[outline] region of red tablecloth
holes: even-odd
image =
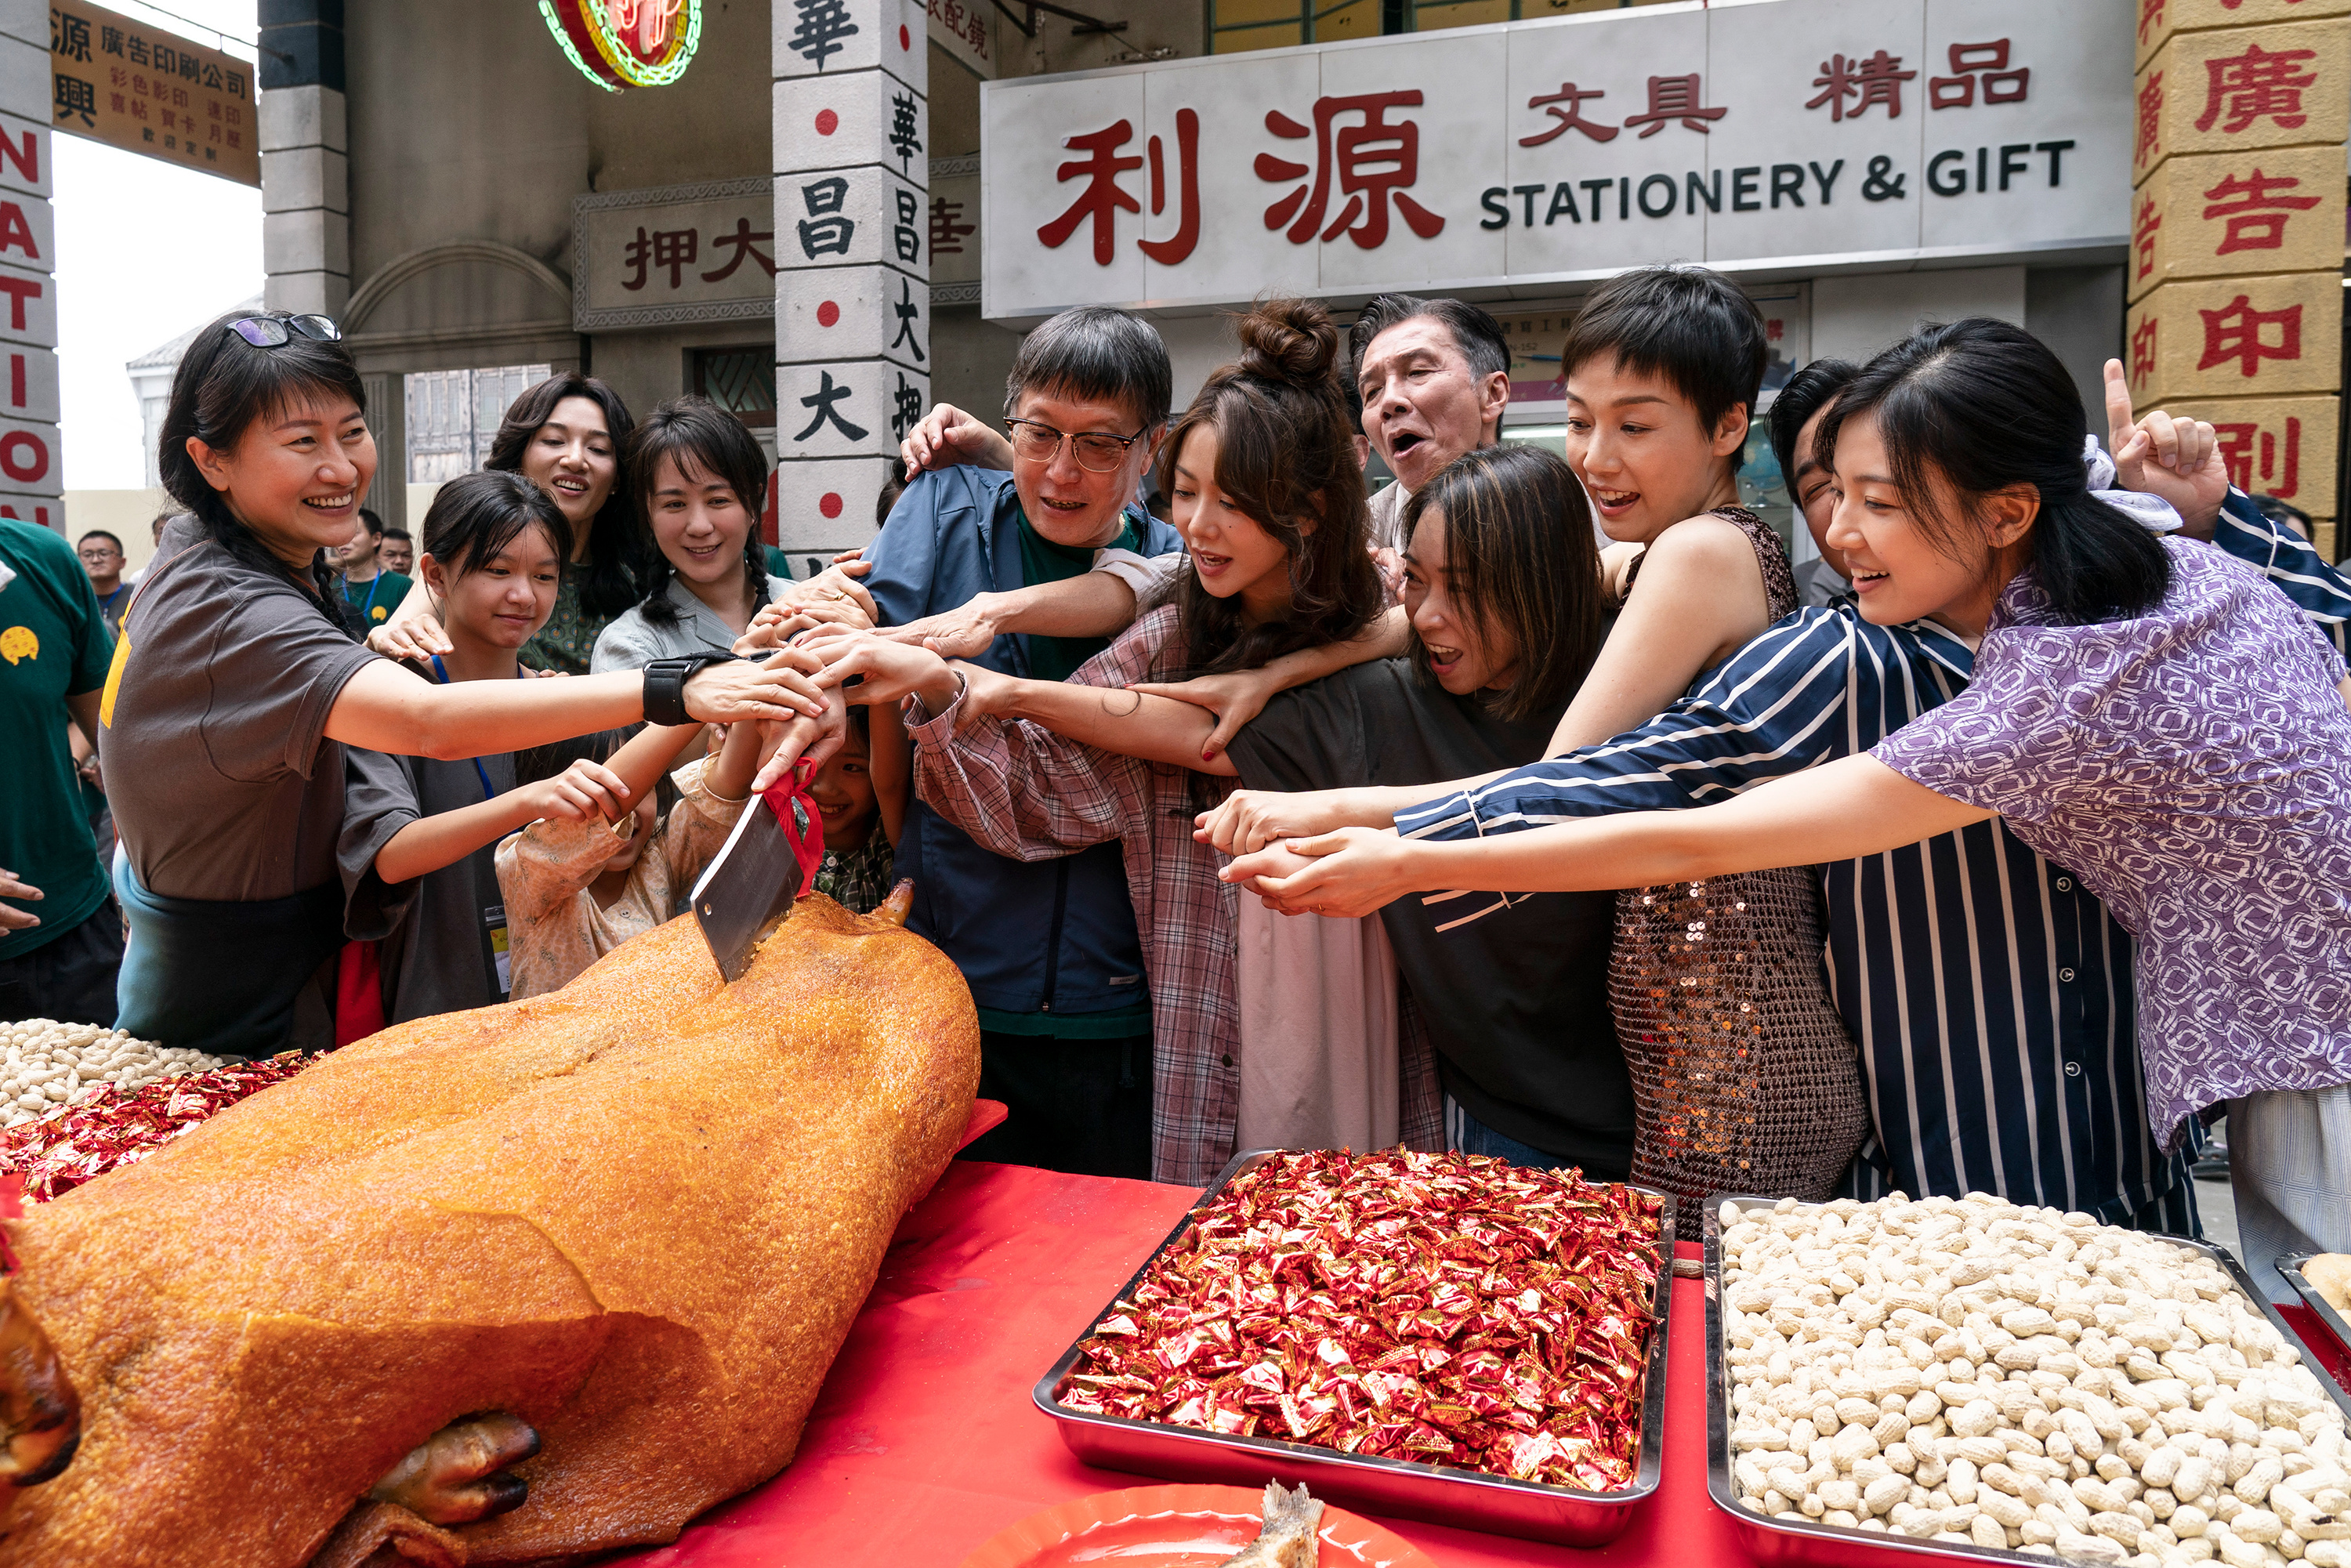
[[[1037,1510],[1081,1494],[1152,1484],[1150,1479],[1080,1465],[1029,1397],[1030,1386],[1178,1220],[1197,1195],[1193,1189],[958,1162],[902,1226],[875,1288],[821,1391],[794,1464],[773,1481],[711,1512],[673,1545],[618,1559],[640,1568],[831,1568],[881,1562],[897,1568],[953,1568],[990,1535]],[[1557,1563],[1568,1555],[1600,1563],[1738,1566],[1753,1561],[1740,1536],[1705,1496],[1702,1292],[1698,1281],[1676,1281],[1663,1481],[1625,1536],[1604,1550],[1586,1552],[1405,1521],[1383,1521],[1446,1568]]]

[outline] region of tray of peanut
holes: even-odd
[[[2351,1397],[2312,1373],[2297,1339],[2226,1250],[1976,1194],[1965,1198],[1808,1204],[1740,1197],[1720,1200],[1704,1216],[1710,1492],[1767,1563],[1865,1563],[1889,1551],[1998,1562],[2051,1558],[2164,1568],[2214,1561],[2230,1568],[2351,1568]]]

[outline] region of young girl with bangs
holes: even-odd
[[[1117,753],[1141,697],[1122,688],[1136,682],[1251,667],[1288,653],[1356,638],[1384,611],[1384,593],[1366,547],[1366,507],[1343,399],[1333,371],[1340,335],[1320,305],[1284,300],[1260,306],[1239,324],[1242,359],[1214,372],[1163,444],[1159,477],[1193,563],[1174,593],[1065,682],[1019,679],[866,633],[830,646],[830,682],[864,674],[860,703],[920,695],[908,712],[920,798],[996,854],[1049,861],[1100,842],[1120,841],[1145,958],[1154,1022],[1150,1061],[1128,1062],[1124,1078],[1155,1092],[1133,1096],[1123,1114],[1151,1120],[1154,1178],[1203,1184],[1215,1176],[1235,1147],[1244,1045],[1234,956],[1236,902],[1215,876],[1216,857],[1191,839],[1190,818],[1229,786],[1192,770],[1200,754]],[[983,1092],[1015,1103],[1012,1121],[973,1148],[977,1156],[1054,1166],[1071,1152],[1022,1143],[1019,1104],[1051,1099],[1059,1040],[983,1059]]]
[[[121,839],[115,880],[131,930],[119,984],[120,1026],[170,1045],[249,1057],[332,1040],[332,963],[345,937],[377,939],[387,931],[347,896],[336,859],[345,805],[344,747],[458,760],[641,721],[649,706],[703,722],[822,717],[824,700],[784,656],[765,666],[737,662],[684,672],[674,688],[637,675],[430,684],[360,646],[343,619],[320,553],[349,539],[377,463],[360,377],[333,322],[322,316],[225,316],[198,333],[177,370],[157,456],[166,485],[187,513],[172,521],[126,617],[101,700],[99,745]]]
[[[1874,361],[1839,396],[1816,441],[1835,478],[1830,540],[1848,562],[1863,616],[1878,626],[1930,619],[1979,643],[1970,685],[1873,747],[1694,810],[1633,813],[1438,841],[1353,827],[1247,854],[1227,870],[1290,908],[1353,914],[1422,888],[1569,889],[1672,880],[1866,856],[1991,820],[2081,877],[2138,940],[2137,1011],[2151,1124],[2176,1148],[2193,1117],[2227,1105],[2240,1227],[2257,1278],[2281,1253],[2351,1248],[2351,684],[2342,653],[2252,566],[2190,540],[2158,538],[2088,492],[2080,446],[2085,422],[2071,377],[2044,345],[2012,325],[1974,318],[1922,332]],[[1449,831],[1456,800],[1397,817],[1405,834]],[[2116,458],[2138,462],[2150,438],[2142,430]]]
[[[517,953],[493,849],[503,837],[532,823],[551,833],[559,822],[582,832],[639,821],[650,810],[662,768],[700,732],[691,726],[650,727],[616,755],[583,757],[550,775],[512,753],[445,760],[352,750],[340,856],[353,899],[402,911],[379,954],[388,1023],[494,1004],[516,993]],[[568,521],[548,493],[516,473],[484,472],[449,482],[439,490],[424,519],[421,575],[443,607],[450,652],[410,667],[434,683],[516,680],[526,674],[519,654],[547,622],[569,550]],[[722,834],[739,811],[758,757],[758,726],[739,724],[730,731],[732,794],[709,807]]]
[[[590,668],[596,673],[641,667],[653,660],[704,652],[726,653],[747,630],[755,612],[779,594],[787,583],[769,578],[756,527],[767,481],[767,459],[740,421],[705,398],[689,395],[658,405],[637,429],[628,446],[628,464],[643,522],[647,560],[639,603],[615,618],[597,639]]]
[[[595,641],[610,622],[636,602],[643,567],[632,492],[622,456],[635,426],[624,402],[600,379],[566,371],[527,389],[506,411],[484,465],[486,471],[518,473],[549,495],[571,528],[572,544],[550,615],[522,650],[522,663],[536,672],[586,674]],[[449,652],[436,599],[421,579],[386,625],[369,631],[369,646],[390,656],[418,661]]]

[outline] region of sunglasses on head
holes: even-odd
[[[342,336],[340,327],[330,318],[317,314],[243,318],[228,323],[228,329],[256,348],[282,347],[297,336],[318,341],[340,341]]]

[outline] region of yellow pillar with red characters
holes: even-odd
[[[2337,549],[2346,243],[2346,141],[2351,134],[2351,0],[2140,0],[2137,48],[2131,250],[2127,271],[2126,364],[2135,407],[2160,407],[2214,423],[2235,484],[2290,503],[2314,518],[2314,541],[2332,559]]]

